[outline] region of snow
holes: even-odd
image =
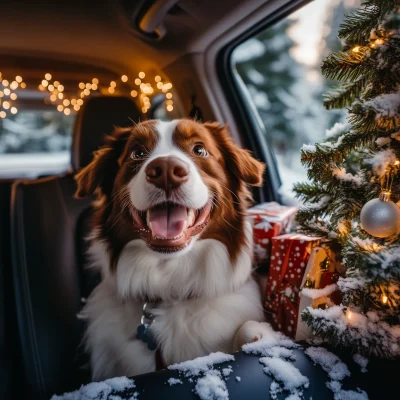
[[[307,144],[303,144],[302,148],[300,149],[303,151],[312,152],[316,152],[316,147],[315,145]]]
[[[290,349],[298,347],[298,345],[280,332],[273,331],[271,327],[271,334],[262,338],[255,342],[246,344],[242,346],[242,350],[246,353],[251,354],[264,356],[268,356],[274,354],[271,352],[279,351],[283,350],[273,350],[274,347],[278,347],[283,348]]]
[[[170,386],[172,386],[178,384],[183,384],[182,380],[181,379],[173,378],[169,378],[167,382],[168,382]]]
[[[377,175],[382,176],[386,171],[387,167],[394,164],[397,159],[396,155],[393,149],[389,148],[376,153],[371,157],[365,159],[365,163],[372,164],[373,172]]]
[[[347,334],[343,340],[348,340],[348,334],[352,334],[352,340],[364,343],[369,343],[380,342],[380,347],[385,348],[387,357],[392,357],[400,355],[400,348],[399,344],[400,332],[400,326],[391,326],[387,323],[381,320],[375,312],[369,312],[363,315],[355,310],[347,309],[345,314],[345,307],[341,305],[339,306],[335,305],[327,309],[313,309],[311,306],[306,308],[313,318],[321,318],[326,328],[332,329],[336,330],[339,339],[346,330]],[[371,353],[375,352],[373,347],[370,348]]]
[[[338,289],[338,287],[336,284],[332,284],[320,289],[316,289],[304,288],[301,290],[301,294],[309,298],[313,299],[317,299],[317,298],[330,295]]]
[[[264,372],[271,375],[278,381],[282,383],[283,389],[292,392],[304,387],[306,389],[309,385],[309,381],[307,377],[301,374],[301,373],[294,365],[289,362],[276,357],[262,357],[259,361],[265,365]]]
[[[340,382],[336,381],[332,381],[327,383],[327,387],[334,393],[334,400],[368,400],[368,397],[365,391],[358,389],[358,391],[348,390],[344,390],[341,388],[342,386]]]
[[[354,356],[353,354],[353,359],[356,363],[360,365],[361,369],[361,372],[366,373],[367,371],[368,359],[363,356],[359,354],[355,354]]]
[[[241,377],[240,376],[236,376],[235,380],[236,378],[236,381],[240,382],[241,381]]]
[[[327,129],[326,132],[325,131],[327,137],[333,137],[338,135],[339,134],[347,132],[350,127],[351,126],[347,123],[336,122],[334,125],[331,129]]]
[[[345,364],[341,361],[339,357],[322,347],[310,347],[305,350],[305,354],[311,358],[314,363],[318,364],[327,372],[329,377],[333,380],[343,380],[346,376],[350,376],[350,372]]]
[[[203,357],[199,357],[193,360],[186,361],[181,363],[170,365],[167,369],[173,370],[177,370],[183,372],[187,376],[194,376],[198,375],[202,372],[206,372],[212,369],[213,365],[235,360],[234,355],[227,354],[220,352],[216,352]]]
[[[387,137],[380,137],[374,141],[376,142],[375,143],[380,147],[390,143],[391,141],[391,139]]]
[[[310,209],[321,209],[327,206],[331,201],[331,197],[327,195],[323,195],[320,200],[314,203],[311,203],[307,204],[307,208]]]
[[[218,375],[214,374],[207,374],[203,377],[198,379],[197,383],[195,387],[195,392],[199,396],[201,400],[228,400],[229,396],[227,388],[225,382]]]
[[[95,382],[82,386],[76,391],[64,394],[59,396],[54,394],[50,400],[105,400],[114,392],[122,392],[128,389],[132,389],[136,387],[134,382],[135,381],[126,377],[118,377],[110,379],[101,382]],[[136,391],[133,398],[137,398],[138,393]],[[115,395],[114,398],[118,398]]]
[[[350,173],[347,173],[345,168],[333,167],[332,170],[332,174],[338,178],[339,179],[346,181],[352,182],[359,186],[360,185],[362,184],[362,180],[361,176],[357,175],[358,174],[354,175]]]
[[[377,97],[371,100],[364,102],[365,106],[372,108],[376,111],[376,118],[384,118],[397,117],[399,116],[400,100],[400,91],[396,91],[398,92],[388,94],[384,94]]]
[[[226,367],[228,368],[223,368],[222,370],[222,374],[226,377],[228,377],[233,371],[232,367],[230,366]]]

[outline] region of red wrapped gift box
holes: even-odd
[[[266,202],[258,205],[248,210],[248,215],[252,222],[253,229],[254,251],[254,262],[260,267],[267,269],[270,257],[271,241],[273,237],[290,231],[297,209],[296,207],[287,206],[283,206],[275,202]]]
[[[270,322],[274,328],[280,330],[289,336],[293,337],[295,333],[298,315],[299,299],[299,292],[305,270],[311,253],[311,249],[319,244],[321,238],[307,236],[302,234],[290,233],[272,238],[271,260],[269,273],[267,282],[265,307],[270,316]]]

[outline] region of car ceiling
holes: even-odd
[[[225,30],[238,23],[240,19],[267,0],[242,0],[180,0],[163,21],[168,32],[161,41],[148,41],[136,33],[130,22],[131,16],[122,5],[125,1],[94,1],[84,0],[27,2],[19,0],[6,0],[2,5],[2,20],[0,26],[0,68],[5,68],[4,62],[14,57],[39,58],[53,60],[63,60],[73,63],[82,63],[119,72],[136,73],[141,70],[158,70],[170,64],[186,53],[193,52],[201,52],[213,40],[213,36],[220,35]],[[135,10],[142,5],[144,1],[129,1],[129,8]]]

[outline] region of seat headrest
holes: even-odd
[[[93,157],[93,152],[97,150],[103,143],[105,135],[110,134],[115,126],[124,127],[131,126],[133,122],[139,122],[140,118],[140,113],[132,98],[127,97],[105,96],[88,98],[78,113],[75,124],[72,141],[71,158],[72,168],[76,171],[84,167],[90,163]]]

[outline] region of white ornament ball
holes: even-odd
[[[366,203],[361,210],[360,219],[363,229],[371,235],[380,238],[384,238],[400,232],[400,208],[393,202],[389,200],[385,201],[378,198]]]

